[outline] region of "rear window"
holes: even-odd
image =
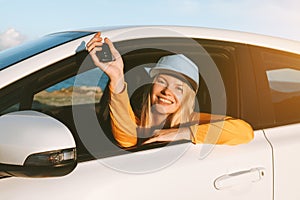
[[[0,52],[0,70],[4,69],[23,60],[50,49],[57,46],[71,41],[94,33],[88,32],[62,32],[60,33],[56,33],[47,35],[36,40],[29,42],[23,44]]]
[[[269,59],[265,61],[266,75],[268,80],[271,98],[275,119],[276,122],[280,124],[288,124],[298,122],[300,121],[300,57],[292,54],[285,55],[281,55],[280,52],[276,52],[276,54],[263,54],[264,58]]]

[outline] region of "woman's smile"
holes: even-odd
[[[170,105],[174,103],[175,102],[171,100],[163,97],[157,97],[158,101],[159,104],[163,104]]]

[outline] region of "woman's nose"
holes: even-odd
[[[165,86],[161,92],[166,95],[168,95],[172,94],[172,90],[168,87],[170,86],[166,86],[166,88]]]

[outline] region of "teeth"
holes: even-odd
[[[169,100],[163,98],[159,98],[160,101],[164,103],[171,104],[173,103]]]

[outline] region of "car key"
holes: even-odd
[[[113,61],[113,59],[112,54],[109,47],[107,43],[103,43],[102,47],[102,51],[97,51],[96,54],[102,63],[103,62],[109,62]]]

